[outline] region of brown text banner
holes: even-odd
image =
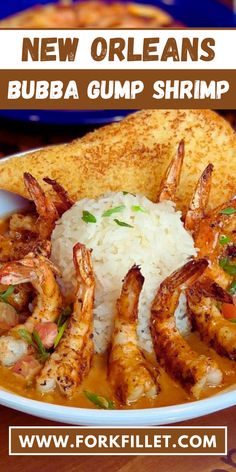
[[[118,427],[114,428],[102,427],[95,428],[81,427],[10,427],[9,432],[9,455],[129,455],[223,455],[227,453],[227,427],[173,427],[128,428]]]
[[[236,70],[117,70],[12,70],[1,70],[0,77],[0,109],[65,109],[69,110],[88,109],[119,109],[152,108],[203,108],[236,109]]]

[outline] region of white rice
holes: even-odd
[[[84,243],[88,247],[93,249],[92,255],[93,265],[96,277],[96,286],[94,316],[94,335],[96,352],[102,352],[107,348],[112,331],[116,300],[119,296],[122,284],[122,280],[130,268],[135,264],[140,265],[145,281],[140,297],[138,331],[140,346],[149,351],[153,349],[149,329],[150,306],[159,285],[169,274],[184,264],[192,256],[196,254],[193,241],[189,233],[185,230],[181,221],[181,212],[175,211],[174,203],[166,202],[155,204],[143,196],[127,194],[120,192],[107,194],[97,199],[84,199],[75,203],[73,207],[64,214],[58,222],[52,236],[52,259],[59,267],[62,273],[62,284],[65,294],[73,293],[75,286],[75,277],[72,256],[73,246],[78,242]],[[184,333],[188,330],[183,296],[176,315],[178,328]],[[96,217],[96,223],[82,221],[83,211],[87,211]],[[122,210],[107,217],[102,216],[105,211],[121,206],[125,206]],[[130,224],[132,228],[118,225],[114,219]]]

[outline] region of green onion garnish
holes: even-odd
[[[228,290],[228,291],[231,295],[235,295],[236,293],[236,280],[234,280],[231,284]]]
[[[30,345],[34,346],[34,344],[31,333],[27,330],[23,328],[22,328],[18,330],[17,331],[17,332],[23,340],[24,340]]]
[[[69,316],[70,316],[72,312],[72,307],[70,306],[68,306],[64,308],[61,313],[59,317],[57,322],[58,328],[62,326]]]
[[[33,331],[32,335],[33,339],[35,342],[37,346],[38,351],[40,359],[40,360],[44,361],[48,358],[50,354],[47,352],[37,331]]]
[[[226,257],[224,257],[220,259],[219,262],[220,267],[227,273],[230,275],[236,275],[236,264],[232,264],[230,263],[228,258]]]
[[[232,215],[232,214],[236,213],[236,209],[232,207],[227,207],[229,208],[226,208],[220,211],[220,214],[228,215]]]
[[[109,209],[102,214],[102,217],[108,217],[115,213],[118,213],[124,210],[125,209],[125,205],[120,205],[122,206],[119,206]]]
[[[4,292],[0,293],[0,300],[4,302],[4,303],[8,303],[8,300],[7,300],[10,295],[14,292],[14,286],[12,285],[10,285]]]
[[[56,348],[60,341],[69,322],[69,320],[66,320],[63,325],[60,326],[58,330],[58,333],[54,341],[54,348]]]
[[[89,401],[90,401],[100,408],[105,409],[114,409],[115,406],[113,401],[107,398],[100,395],[98,395],[92,392],[86,391],[84,391],[84,394]]]
[[[133,193],[126,191],[121,192],[124,194],[122,195],[129,195],[127,194],[134,196],[135,197],[137,196]]]
[[[132,211],[137,212],[142,212],[146,213],[147,211],[143,208],[140,206],[133,206],[131,207]]]
[[[225,245],[231,242],[231,241],[230,237],[223,235],[221,235],[219,239],[219,243],[222,245]]]
[[[230,319],[229,321],[233,323],[236,323],[236,319]]]
[[[124,227],[132,228],[135,227],[124,222],[117,219],[114,219],[114,221],[115,221],[117,225]]]
[[[95,216],[88,211],[84,210],[86,211],[83,211],[83,213],[82,220],[87,223],[96,223],[96,221],[97,221]]]

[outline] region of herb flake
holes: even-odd
[[[231,241],[230,237],[229,237],[225,235],[221,235],[219,239],[219,243],[222,245],[225,245],[231,242]]]
[[[68,326],[69,320],[67,320],[64,322],[65,323],[61,325],[58,330],[58,333],[54,341],[54,348],[56,348],[60,341],[62,337],[67,326]]]
[[[141,206],[135,205],[131,207],[132,211],[137,212],[141,212],[146,213],[147,211],[143,208]]]
[[[113,401],[107,398],[100,395],[98,395],[92,392],[86,391],[84,391],[84,394],[87,399],[91,402],[97,406],[102,409],[114,409],[115,406]]]
[[[226,208],[220,211],[220,214],[227,215],[231,215],[236,213],[236,209],[232,207],[227,207],[229,208]]]
[[[30,345],[34,346],[34,344],[31,333],[27,330],[23,328],[22,328],[17,331],[17,332],[23,340],[27,342]]]
[[[226,257],[224,257],[220,259],[219,262],[220,267],[227,273],[230,275],[236,275],[236,264],[232,263],[230,263],[229,259]]]
[[[236,280],[234,280],[231,284],[228,290],[228,292],[232,295],[236,295]]]
[[[116,224],[123,227],[134,228],[134,226],[130,225],[129,224],[124,222],[117,219],[115,219],[113,220],[117,223]]]
[[[5,303],[8,303],[8,297],[12,295],[14,291],[14,286],[12,285],[10,285],[4,292],[0,293],[0,300]]]
[[[71,314],[72,312],[72,307],[68,305],[68,306],[63,309],[58,319],[57,324],[58,328],[60,328]]]
[[[49,353],[46,350],[39,335],[36,330],[34,330],[32,336],[34,341],[37,346],[38,351],[40,360],[43,361],[44,361],[49,357]]]
[[[96,217],[88,211],[84,210],[83,212],[83,216],[81,217],[84,222],[89,223],[96,223],[97,221]]]
[[[112,214],[121,212],[122,211],[125,209],[125,205],[121,205],[107,210],[102,214],[102,217],[110,217]]]

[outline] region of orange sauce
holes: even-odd
[[[113,400],[115,404],[116,408],[124,408],[119,405],[113,395],[107,379],[107,359],[106,355],[96,355],[94,357],[92,367],[88,376],[79,388],[77,394],[71,399],[65,399],[58,391],[48,394],[42,394],[36,391],[33,383],[28,385],[20,376],[13,373],[8,368],[0,367],[0,385],[4,388],[19,395],[32,399],[61,405],[85,408],[97,408],[86,397],[84,393],[85,390],[98,394]],[[161,391],[154,401],[143,398],[133,406],[127,407],[130,409],[150,408],[173,405],[193,401],[193,398],[187,394],[181,386],[160,368],[160,381]],[[198,352],[209,356],[217,362],[224,376],[222,385],[216,388],[209,388],[203,393],[202,398],[208,397],[236,383],[236,363],[220,356],[213,350],[205,345],[199,338],[197,334],[193,333],[188,337],[188,341],[193,348]]]
[[[107,378],[107,356],[95,354],[90,373],[79,388],[77,394],[71,399],[65,399],[58,391],[48,394],[42,394],[36,391],[34,383],[29,384],[21,377],[13,372],[8,368],[0,366],[0,385],[5,389],[27,398],[60,405],[94,409],[96,406],[87,399],[84,393],[86,390],[106,397],[114,401],[116,408],[127,408],[132,409],[149,408],[173,405],[193,401],[193,398],[174,380],[160,368],[160,379],[159,379],[161,390],[156,399],[150,400],[143,398],[133,406],[127,407],[123,407],[119,405],[114,397]],[[203,393],[202,398],[206,398],[236,383],[236,362],[230,360],[219,356],[216,352],[201,341],[197,333],[192,333],[187,339],[192,348],[201,354],[209,356],[216,361],[223,374],[223,384],[216,388],[209,388]],[[9,218],[0,221],[0,233],[4,233],[8,230]],[[155,363],[155,360],[151,357],[151,361]]]

